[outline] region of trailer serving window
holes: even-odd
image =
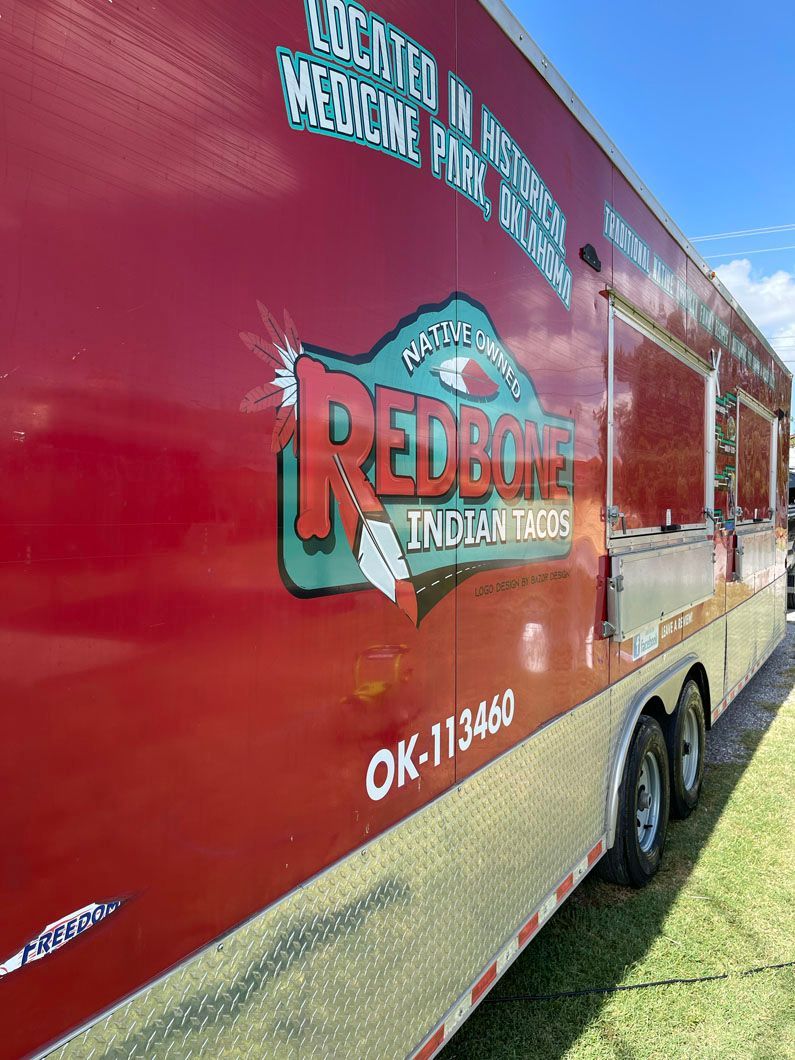
[[[610,357],[608,399],[608,526],[611,539],[641,534],[661,534],[705,527],[713,472],[713,401],[709,366],[627,306],[614,302],[611,312]]]
[[[736,448],[737,454],[737,479],[736,486],[738,523],[758,522],[772,518],[775,501],[775,484],[773,476],[776,423],[774,415],[749,396],[738,391]]]
[[[659,622],[713,596],[715,584],[712,533],[705,533],[714,485],[714,420],[716,373],[684,346],[613,294],[611,298],[608,381],[607,475],[607,529],[611,575],[608,581],[608,619],[602,631],[621,642],[631,639],[633,658],[639,658],[657,639]]]

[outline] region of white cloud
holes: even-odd
[[[764,334],[770,337],[770,342],[783,358],[792,358],[795,351],[795,274],[781,269],[769,276],[753,277],[751,264],[748,259],[737,259],[716,269],[717,275]]]

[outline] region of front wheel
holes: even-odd
[[[628,754],[620,787],[614,844],[600,863],[602,876],[622,886],[641,887],[648,883],[658,870],[664,845],[669,815],[670,793],[668,754],[662,730],[655,718],[643,715],[638,722]]]
[[[671,816],[682,819],[687,818],[698,803],[703,778],[705,741],[705,726],[703,702],[698,684],[693,680],[688,680],[682,688],[675,713],[668,727],[667,742],[671,777]]]

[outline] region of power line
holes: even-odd
[[[738,236],[753,235],[795,230],[795,224],[786,224],[782,225],[764,227],[713,234],[690,238],[690,242],[694,243],[727,238]]]
[[[767,253],[795,249],[795,244],[783,246],[758,249],[746,249],[738,251],[724,252],[707,255],[709,259],[721,257],[731,257],[736,258],[743,255]]]

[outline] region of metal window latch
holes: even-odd
[[[616,592],[622,592],[624,587],[623,583],[624,581],[624,577],[622,573],[608,579],[608,585]]]
[[[606,639],[614,636],[616,632],[616,628],[613,624],[608,621],[603,621],[602,626],[602,637]]]
[[[607,520],[611,526],[615,526],[616,523],[620,521],[622,525],[622,532],[626,534],[626,524],[625,513],[621,512],[616,504],[607,507],[606,512]]]

